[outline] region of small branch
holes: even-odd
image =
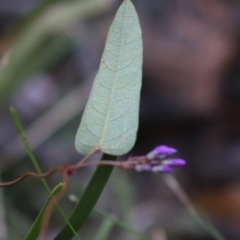
[[[7,187],[13,185],[14,185],[20,182],[26,178],[30,176],[38,178],[44,178],[49,176],[55,173],[56,172],[62,172],[64,169],[64,167],[58,167],[56,168],[55,168],[45,173],[37,174],[39,173],[31,172],[26,172],[25,174],[18,178],[12,181],[4,183],[0,183],[0,187]]]
[[[80,168],[85,167],[91,166],[106,165],[111,166],[122,167],[123,163],[121,162],[117,162],[105,160],[105,161],[98,162],[94,162],[84,163],[92,154],[96,152],[96,149],[95,151],[85,157],[78,163],[74,165],[72,165],[60,166],[52,169],[44,173],[39,173],[41,174],[34,172],[27,172],[18,178],[12,181],[7,182],[3,183],[0,182],[0,187],[6,187],[14,185],[22,181],[28,177],[30,177],[43,178],[48,177],[57,172],[60,172],[65,173],[68,177],[68,175],[72,175],[74,172]],[[124,164],[124,166],[128,164],[126,161]]]
[[[101,165],[105,165],[112,166],[121,167],[122,163],[120,162],[116,162],[109,160],[103,160],[100,162],[90,162],[82,164],[81,167],[96,166]]]
[[[100,151],[100,148],[96,148],[91,152],[83,158],[76,164],[71,165],[61,166],[54,168],[45,173],[27,172],[20,177],[12,181],[7,182],[3,183],[0,182],[0,187],[6,187],[14,185],[22,181],[26,178],[31,176],[33,177],[40,178],[44,178],[50,176],[56,172],[59,172],[66,173],[66,175],[71,175],[77,171],[79,169],[83,167],[94,166],[104,165],[109,166],[114,166],[119,167],[123,169],[130,169],[134,168],[135,165],[142,162],[142,157],[130,158],[128,160],[120,162],[117,162],[109,160],[103,160],[96,162],[86,162],[89,158],[91,156],[97,152]]]
[[[101,150],[100,147],[97,147],[94,149],[88,154],[80,160],[77,164],[76,164],[72,166],[76,168],[74,169],[76,169],[80,168],[83,163],[87,160],[94,154],[100,151]]]

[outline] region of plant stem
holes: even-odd
[[[100,196],[109,178],[114,167],[115,166],[98,166],[94,173],[83,194],[70,217],[69,221],[76,231],[81,227],[88,217],[92,211]],[[55,238],[55,240],[63,240],[61,239],[68,240],[70,239],[74,236],[68,225],[65,225],[63,229],[60,232]],[[118,158],[115,156],[104,154],[103,154],[102,159],[108,159],[112,161],[116,160]]]

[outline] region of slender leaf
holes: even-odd
[[[105,186],[110,176],[113,169],[113,166],[98,166],[88,185],[70,217],[69,221],[76,231],[81,227],[88,217],[92,211]],[[67,224],[61,231],[56,237],[55,240],[68,240],[72,238],[73,237],[73,233]],[[103,160],[107,159],[108,160],[116,160],[117,157],[105,154],[104,154],[102,158]]]
[[[61,191],[64,189],[64,183],[59,183],[53,190],[51,193],[51,195],[42,209],[36,219],[24,240],[36,240],[39,235],[41,231],[42,222],[44,214],[45,211],[47,207],[49,202],[51,201],[53,195],[54,196],[55,196]]]
[[[75,144],[76,149],[82,154],[86,154],[90,152],[96,147],[100,147],[103,152],[112,155],[122,155],[128,152],[134,144],[136,139],[136,134],[138,127],[138,117],[140,93],[142,73],[142,42],[140,25],[136,11],[130,0],[124,0],[117,13],[110,28],[108,35],[99,70],[97,75],[76,137]]]
[[[42,173],[37,161],[32,150],[31,149],[30,145],[26,136],[22,125],[19,117],[16,110],[12,105],[10,108],[10,112],[15,125],[20,136],[25,147],[29,157],[32,162],[33,165],[36,170],[39,174]],[[51,191],[46,182],[45,179],[42,179],[42,181],[45,187],[48,191],[50,193]]]

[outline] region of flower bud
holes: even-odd
[[[152,167],[150,165],[146,164],[138,164],[135,166],[135,170],[139,172],[144,171],[151,171],[152,169]]]
[[[157,147],[156,148],[147,154],[146,157],[148,160],[159,159],[164,159],[173,154],[177,152],[177,150],[173,148],[165,146],[166,145],[162,145]]]
[[[186,164],[186,161],[185,160],[176,158],[177,159],[167,159],[162,161],[162,164],[167,165],[173,167],[180,167]]]
[[[172,168],[170,166],[166,165],[158,165],[153,167],[152,168],[152,172],[158,172],[171,173],[172,172]]]

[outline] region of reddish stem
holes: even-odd
[[[6,187],[14,185],[20,182],[26,178],[30,176],[38,178],[44,178],[49,176],[55,173],[56,172],[61,172],[67,175],[71,175],[75,173],[79,168],[90,166],[105,165],[110,165],[118,167],[125,169],[129,169],[131,168],[138,163],[140,163],[144,162],[144,158],[140,157],[136,157],[130,158],[126,161],[121,162],[107,161],[107,160],[99,162],[91,162],[85,163],[85,162],[89,157],[101,149],[97,148],[94,150],[86,156],[80,161],[76,164],[70,165],[61,166],[54,168],[51,170],[47,172],[39,174],[34,172],[27,172],[15,180],[3,183],[0,182],[0,187]]]
[[[4,183],[0,183],[0,187],[6,187],[16,184],[20,182],[26,178],[30,176],[38,178],[44,178],[49,176],[56,172],[61,172],[66,168],[61,166],[59,167],[57,167],[45,173],[37,174],[39,173],[31,172],[27,172],[20,177],[12,181],[11,181]]]

